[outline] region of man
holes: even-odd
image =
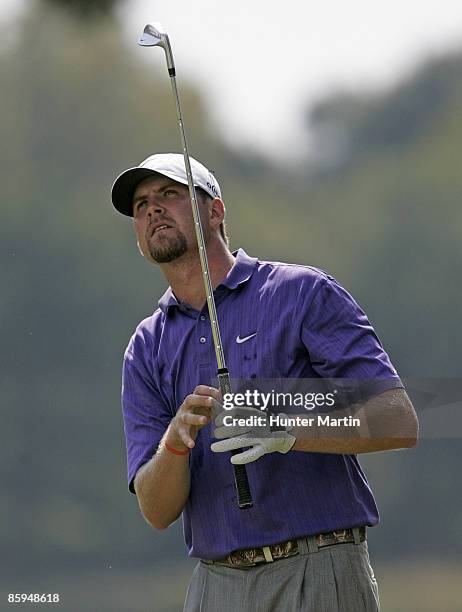
[[[176,154],[157,154],[121,174],[113,184],[112,200],[116,210],[133,218],[139,249],[148,260],[160,267],[170,285],[154,314],[140,323],[125,352],[123,378],[123,409],[127,448],[129,489],[136,494],[144,518],[157,529],[165,529],[182,514],[185,538],[190,556],[201,559],[193,575],[185,605],[185,611],[254,611],[371,612],[379,609],[377,586],[368,558],[365,529],[378,523],[377,507],[355,454],[415,446],[417,435],[417,418],[400,380],[361,308],[332,277],[316,268],[260,261],[241,251],[230,253],[225,230],[225,208],[217,180],[201,163],[191,160],[227,365],[234,379],[368,379],[368,392],[354,408],[370,435],[330,437],[321,426],[315,436],[305,436],[301,427],[282,429],[270,436],[251,426],[225,428],[222,412],[211,422],[221,395],[212,387],[216,366],[183,157]],[[241,510],[237,507],[229,449],[244,449],[232,461],[245,463],[254,501],[252,509]]]

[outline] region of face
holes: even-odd
[[[154,263],[168,263],[178,259],[187,253],[197,251],[197,246],[188,187],[161,175],[148,178],[139,183],[135,190],[133,198],[133,205],[134,225],[140,249],[144,256]],[[211,231],[209,209],[198,196],[198,200],[204,236],[206,243]]]

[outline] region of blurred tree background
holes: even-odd
[[[8,592],[62,592],[65,610],[179,610],[192,564],[183,561],[185,555],[180,524],[163,533],[152,531],[141,519],[135,499],[126,490],[124,437],[120,409],[120,368],[125,345],[138,322],[153,311],[165,287],[164,278],[138,255],[130,223],[112,209],[109,190],[116,174],[155,151],[180,150],[169,81],[150,64],[144,69],[125,46],[112,11],[117,1],[44,1],[33,3],[21,22],[17,36],[0,49],[0,124],[3,207],[0,228],[2,256],[2,463],[1,541],[4,561],[1,608]],[[306,115],[314,137],[314,156],[289,173],[243,151],[238,156],[208,128],[206,106],[194,84],[181,81],[181,94],[192,154],[217,171],[227,205],[232,244],[262,258],[301,262],[326,269],[347,287],[365,309],[402,376],[460,377],[462,334],[460,323],[462,218],[460,151],[462,147],[462,55],[456,54],[427,63],[391,91],[333,94]],[[383,527],[371,533],[370,549],[386,577],[384,592],[392,612],[460,610],[460,601],[435,598],[435,590],[448,593],[460,566],[462,511],[457,467],[461,459],[460,435],[456,440],[423,440],[414,451],[378,454],[361,457],[381,509]],[[410,583],[421,599],[394,604],[409,596]]]

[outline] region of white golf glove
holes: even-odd
[[[211,444],[211,451],[216,452],[227,452],[241,448],[249,447],[247,451],[231,456],[231,463],[236,465],[245,464],[255,461],[266,454],[274,452],[286,453],[295,445],[296,438],[287,431],[280,430],[272,432],[267,422],[266,413],[252,408],[234,408],[221,412],[215,419],[216,428],[213,435],[220,440]],[[224,424],[225,417],[245,419],[249,422],[243,425]],[[231,423],[231,418],[226,420]]]

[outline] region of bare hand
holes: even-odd
[[[214,415],[220,408],[220,404],[221,396],[219,390],[205,385],[200,385],[195,388],[193,393],[187,396],[174,417],[170,424],[167,439],[167,443],[178,450],[185,450],[185,448],[193,448],[198,431],[209,423]]]

